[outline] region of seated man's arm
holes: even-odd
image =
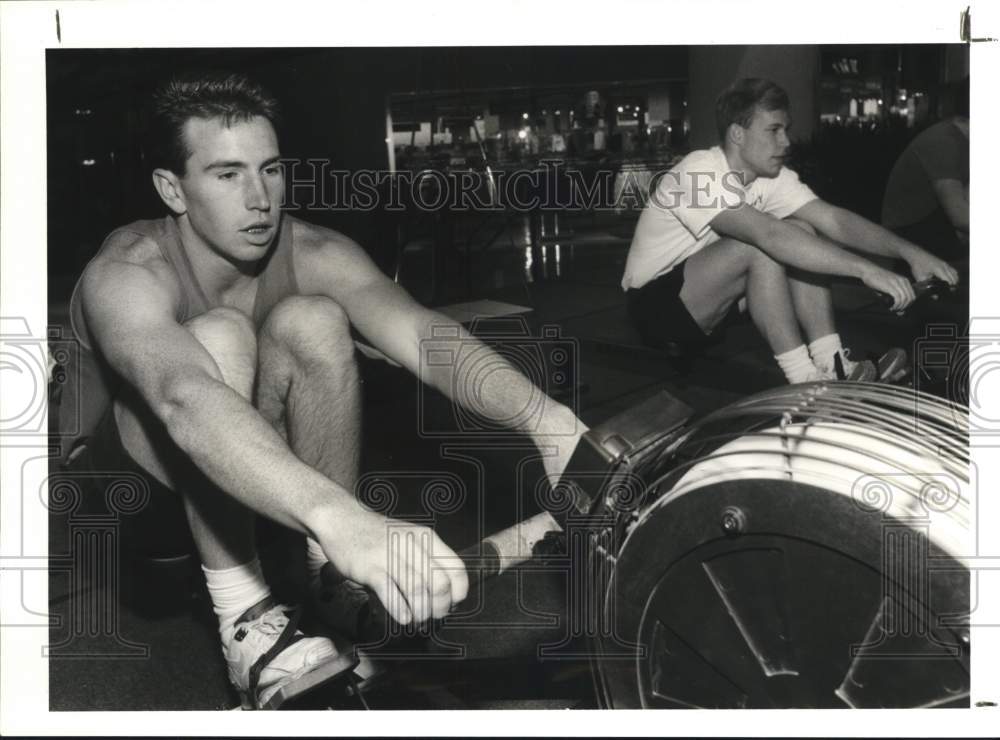
[[[712,229],[721,234],[756,246],[778,262],[807,271],[831,275],[839,275],[857,278],[873,289],[890,295],[893,299],[893,310],[902,310],[913,300],[914,294],[909,282],[903,278],[822,238],[747,205],[721,211],[711,221]],[[794,215],[799,215],[808,205]]]
[[[83,281],[83,309],[95,342],[112,367],[144,398],[173,441],[215,485],[257,512],[315,538],[338,569],[347,576],[373,588],[398,621],[409,621],[388,575],[385,519],[364,509],[348,491],[299,460],[272,426],[243,397],[224,383],[215,361],[189,331],[174,320],[174,297],[149,267],[122,261],[103,261],[88,268]],[[443,543],[434,543],[435,557],[452,554]],[[411,604],[413,596],[404,586],[398,586]]]
[[[544,457],[544,466],[553,485],[561,475],[579,438],[587,429],[570,409],[544,395],[534,383],[498,354],[474,338],[457,322],[420,305],[381,272],[358,245],[340,234],[316,230],[322,236],[318,243],[303,247],[296,267],[302,292],[325,295],[342,306],[357,329],[381,351],[456,402],[491,420],[529,435],[540,449],[555,449],[556,454]],[[436,361],[447,354],[451,361]]]
[[[932,185],[938,201],[952,225],[958,231],[967,234],[969,230],[969,207],[967,187],[958,179],[938,179],[933,181]]]
[[[923,280],[933,277],[955,284],[958,280],[958,272],[945,262],[916,245],[898,236],[892,232],[846,209],[837,207],[818,199],[807,204],[794,213],[794,217],[799,218],[815,227],[818,232],[829,238],[868,253],[902,259],[909,265],[915,280]]]

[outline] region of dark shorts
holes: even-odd
[[[637,289],[629,289],[626,293],[626,304],[629,317],[645,344],[654,347],[662,347],[668,344],[698,346],[716,342],[722,333],[718,328],[710,334],[706,334],[692,316],[680,298],[680,293],[684,283],[685,260],[667,273],[656,278]],[[727,322],[723,321],[720,327]]]
[[[123,549],[153,558],[167,558],[195,552],[181,496],[172,491],[136,462],[123,446],[112,406],[109,406],[102,419],[88,439],[83,450],[67,467],[69,472],[78,471],[84,474],[90,500],[86,509],[96,512],[102,508],[107,511],[106,498],[116,479],[142,478],[149,493],[147,502],[135,511],[119,515],[121,542]]]

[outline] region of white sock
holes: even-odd
[[[838,333],[833,333],[815,340],[808,345],[808,351],[816,367],[825,373],[832,373],[834,369],[834,355],[842,350],[841,338]]]
[[[810,357],[805,345],[803,344],[779,355],[775,355],[775,359],[784,373],[789,383],[793,384],[804,382],[815,375],[817,369]]]
[[[202,566],[214,610],[220,621],[220,632],[225,633],[246,610],[270,595],[270,590],[264,578],[259,559],[255,558],[248,563],[221,570],[212,570]]]
[[[320,580],[320,572],[324,564],[328,562],[328,559],[317,541],[310,537],[306,537],[306,566],[308,582],[309,587],[315,592],[318,592]]]

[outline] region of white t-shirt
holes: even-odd
[[[719,239],[720,235],[711,228],[710,223],[719,212],[746,203],[779,219],[785,218],[817,197],[792,170],[783,167],[776,178],[758,177],[745,189],[739,175],[730,169],[722,149],[717,146],[710,149],[692,152],[661,178],[640,217],[628,254],[622,285],[623,289],[637,288],[664,274],[699,250]]]

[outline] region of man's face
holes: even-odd
[[[742,144],[738,146],[740,157],[744,166],[758,177],[777,177],[784,163],[786,153],[790,144],[787,133],[791,122],[787,112],[783,110],[767,111],[757,107],[748,127],[743,129],[744,134]]]
[[[240,261],[253,261],[262,258],[275,237],[279,222],[279,210],[284,184],[276,135],[270,122],[260,116],[247,121],[235,122],[227,128],[219,118],[208,119],[192,118],[184,125],[184,136],[191,155],[186,162],[186,173],[179,181],[191,228],[210,248],[226,257]]]

